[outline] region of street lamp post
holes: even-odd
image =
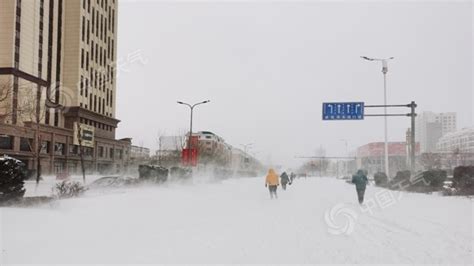
[[[177,103],[179,104],[188,106],[190,109],[190,129],[188,139],[188,161],[192,160],[191,159],[191,152],[192,140],[191,142],[192,135],[193,117],[193,111],[196,106],[203,104],[209,103],[210,101],[211,100],[206,100],[192,105],[184,102],[178,101]]]
[[[361,58],[362,58],[369,61],[377,61],[382,62],[382,72],[384,76],[384,113],[385,143],[384,147],[385,163],[385,171],[386,175],[390,178],[389,170],[388,143],[388,131],[387,110],[387,82],[388,65],[388,61],[394,59],[394,57],[386,58],[387,59],[370,58],[365,56],[361,56]]]

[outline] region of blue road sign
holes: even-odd
[[[334,103],[323,103],[323,120],[364,120],[364,102],[336,102]]]

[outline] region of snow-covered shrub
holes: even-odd
[[[453,174],[453,182],[452,187],[455,191],[456,192],[452,194],[461,195],[474,195],[474,166],[459,166],[454,169]]]
[[[24,163],[16,159],[9,157],[5,156],[0,158],[0,202],[4,202],[10,200],[18,199],[23,197],[25,193],[24,185],[24,181],[26,178],[27,171],[26,167]]]
[[[469,188],[474,187],[474,166],[459,166],[454,169],[453,176],[453,184],[455,187],[464,188]]]
[[[397,172],[395,177],[391,180],[392,185],[398,186],[398,184],[406,185],[404,184],[410,184],[411,172],[407,170],[403,171],[399,171]]]
[[[377,172],[379,173],[374,174],[374,180],[376,185],[379,186],[385,186],[387,184],[388,180],[387,176],[386,174],[382,172]]]
[[[158,183],[162,183],[166,181],[168,177],[168,173],[169,173],[168,169],[160,166],[146,165],[139,165],[139,179],[141,180],[148,181],[152,181]]]
[[[59,183],[57,183],[53,190],[55,195],[60,198],[66,198],[77,197],[83,194],[87,189],[79,182],[73,181],[68,181],[66,180]]]
[[[170,170],[170,176],[174,178],[181,179],[187,179],[191,177],[192,175],[192,170],[189,168],[175,167],[171,167]]]
[[[443,170],[429,170],[424,172],[423,173],[423,178],[426,183],[429,183],[429,187],[430,186],[434,188],[442,188],[444,183],[445,180],[446,182],[447,176],[447,172]],[[419,182],[422,184],[425,182]]]

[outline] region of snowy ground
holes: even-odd
[[[356,202],[356,196],[354,187],[340,180],[325,178],[298,179],[287,191],[279,191],[279,200],[270,200],[262,178],[256,179],[243,179],[229,180],[222,183],[124,189],[104,192],[90,191],[82,198],[59,201],[57,204],[38,207],[33,209],[0,208],[0,265],[19,264],[87,264],[196,263],[204,264],[217,263],[299,264],[306,263],[343,264],[383,264],[473,264],[473,202],[467,198],[405,193],[400,194],[372,187],[368,188],[365,206],[362,210]]]

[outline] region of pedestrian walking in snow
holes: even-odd
[[[283,190],[286,190],[286,187],[289,182],[290,184],[290,180],[289,177],[286,172],[283,172],[280,177],[281,178],[281,182]]]
[[[356,175],[353,175],[352,180],[352,184],[353,182],[356,186],[356,189],[358,197],[359,203],[362,204],[364,200],[364,196],[366,188],[367,182],[368,184],[368,179],[363,170],[359,169],[361,170],[358,170]]]
[[[296,173],[295,175],[292,171],[290,174],[290,184],[293,183],[293,182],[296,177]]]
[[[279,184],[279,178],[274,169],[269,169],[268,173],[266,177],[265,186],[266,187],[268,186],[270,194],[270,196],[273,200],[273,197],[278,198],[277,193],[277,188]]]

